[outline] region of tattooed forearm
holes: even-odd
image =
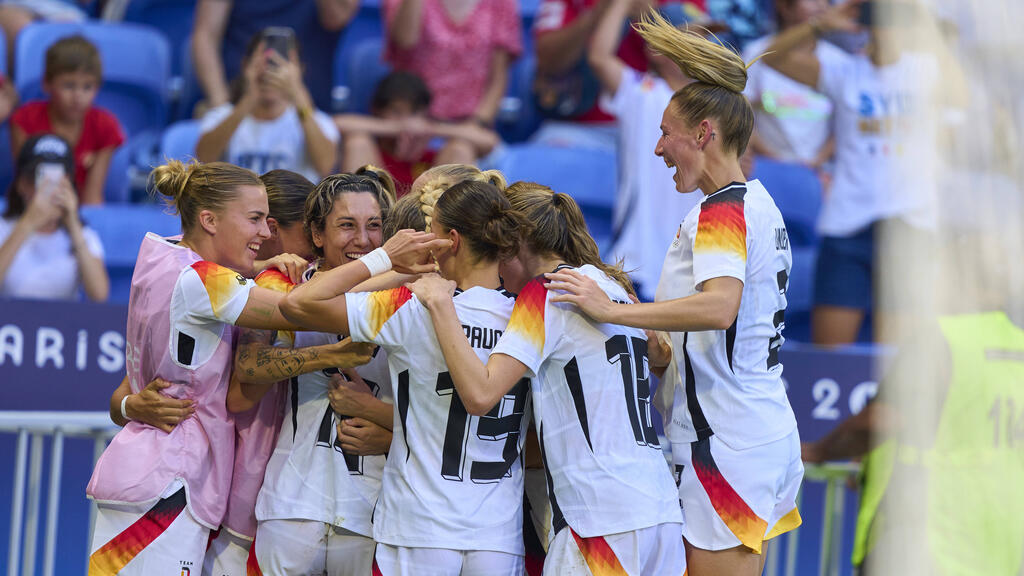
[[[320,369],[317,363],[321,357],[320,351],[314,347],[297,349],[281,348],[263,344],[246,344],[239,347],[236,353],[236,371],[244,376],[244,381],[248,383],[270,383],[283,380]]]

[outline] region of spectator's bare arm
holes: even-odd
[[[112,157],[115,149],[111,147],[100,150],[94,156],[92,164],[88,170],[84,187],[82,191],[82,204],[102,204],[104,199],[104,189]]]
[[[594,31],[598,21],[609,4],[609,0],[601,0],[596,6],[582,13],[574,20],[562,29],[546,31],[537,36],[535,42],[535,50],[537,58],[537,73],[544,75],[554,75],[565,72],[582,59],[585,55],[590,37]]]
[[[242,96],[232,109],[230,114],[213,129],[201,135],[196,145],[195,155],[197,160],[201,162],[210,162],[220,160],[229,144],[232,137],[243,120],[251,114],[256,105],[256,97],[254,87],[262,64],[262,59],[253,57],[244,69],[245,79],[245,85]],[[261,53],[260,49],[255,53]]]
[[[617,55],[623,24],[633,4],[633,0],[611,0],[610,4],[601,16],[589,45],[588,56],[588,63],[598,79],[604,91],[613,96],[617,91],[626,65]]]
[[[106,301],[109,295],[109,278],[103,260],[90,250],[83,232],[83,226],[78,214],[78,200],[75,192],[69,180],[65,177],[54,198],[62,211],[62,222],[71,240],[71,247],[77,263],[84,292],[89,299],[96,302]]]
[[[473,115],[474,119],[484,125],[493,125],[503,96],[507,87],[510,56],[506,51],[498,49],[494,51],[491,57],[487,84],[476,110]]]
[[[387,24],[387,32],[391,41],[400,49],[412,49],[419,41],[422,25],[423,0],[400,0],[400,4],[393,18]]]
[[[229,91],[221,55],[221,45],[232,6],[232,0],[198,0],[195,11],[192,41],[192,58],[195,71],[207,101],[211,107],[219,106],[229,101]]]
[[[352,18],[359,8],[359,0],[316,0],[317,9],[319,22],[323,28],[329,31],[338,31],[344,28]]]
[[[832,7],[819,16],[803,23],[786,29],[775,37],[762,58],[765,64],[796,81],[817,89],[819,82],[821,68],[820,63],[814,51],[795,50],[797,48],[814,41],[820,33],[838,31],[850,32],[859,30],[859,26],[856,19],[861,0],[848,0]]]
[[[462,140],[473,146],[478,157],[487,155],[499,143],[499,137],[494,131],[472,123],[460,123],[456,124],[442,123],[433,123],[431,131],[436,136],[450,139],[454,138]]]

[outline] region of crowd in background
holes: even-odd
[[[813,340],[829,345],[856,341],[866,312],[873,310],[874,236],[880,223],[914,220],[912,207],[889,204],[880,179],[864,176],[890,157],[886,130],[865,131],[865,120],[895,114],[863,109],[901,91],[887,80],[913,66],[897,55],[879,61],[864,33],[854,34],[850,14],[825,17],[829,0],[541,0],[532,19],[532,48],[537,62],[532,91],[545,118],[529,141],[536,144],[616,152],[619,166],[613,242],[605,257],[625,260],[643,297],[652,298],[665,241],[698,198],[675,194],[670,172],[653,153],[659,116],[670,95],[688,81],[649,50],[628,23],[654,4],[677,26],[699,26],[742,52],[746,62],[770,54],[750,67],[746,93],[756,112],[756,129],[744,165],[749,177],[756,177],[759,158],[813,170],[819,181],[813,192],[825,201],[816,230],[822,239],[815,277]],[[327,175],[367,164],[382,165],[396,177],[400,190],[430,166],[449,163],[491,165],[503,146],[495,124],[511,65],[524,51],[521,5],[514,0],[381,0],[385,60],[393,69],[375,87],[368,115],[350,113],[331,116],[331,65],[337,44],[360,7],[360,0],[251,1],[197,0],[191,40],[192,65],[204,97],[195,109],[201,133],[193,155],[201,161],[225,160],[261,173],[276,169],[294,170],[315,183]],[[0,113],[8,116],[16,178],[8,194],[0,254],[0,294],[19,295],[11,263],[42,239],[59,235],[65,244],[77,238],[66,223],[77,205],[61,194],[48,194],[58,206],[50,218],[32,217],[33,196],[40,181],[20,159],[28,137],[42,133],[55,134],[74,152],[67,178],[80,204],[100,204],[112,154],[126,139],[115,112],[92,105],[104,77],[98,53],[85,37],[75,36],[55,42],[46,52],[43,101],[20,102],[9,79],[0,86]],[[0,24],[7,35],[11,65],[18,30],[35,20],[75,20],[104,9],[97,2],[0,2]],[[84,261],[76,261],[87,297],[102,300],[106,291],[87,289]],[[861,90],[866,101],[849,102],[845,92]],[[102,259],[102,247],[91,241],[88,253]]]

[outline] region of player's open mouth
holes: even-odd
[[[259,243],[249,243],[246,247],[254,253],[252,254],[258,254],[261,244]]]
[[[349,252],[344,254],[347,259],[351,260],[356,260],[367,254],[367,252]]]

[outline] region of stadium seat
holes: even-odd
[[[193,22],[196,0],[129,0],[124,15],[124,21],[148,25],[160,29],[169,41],[171,49],[171,74],[177,78],[181,75],[183,63],[181,58],[188,55],[181,50],[181,46],[190,38]]]
[[[534,102],[533,85],[536,67],[536,58],[532,52],[526,52],[520,58],[513,62],[508,74],[508,83],[505,95],[502,100],[497,118],[496,127],[503,140],[507,142],[522,142],[528,139],[538,127],[541,120],[540,113]]]
[[[115,302],[127,302],[130,291],[130,283],[141,242],[147,231],[166,236],[180,233],[180,222],[177,217],[169,214],[164,207],[149,205],[106,205],[104,206],[84,206],[81,210],[83,221],[98,233],[105,251],[105,263],[111,282],[111,292],[110,301]]]
[[[5,196],[12,181],[14,169],[14,162],[11,148],[9,123],[5,122],[0,125],[0,197]]]
[[[103,84],[96,100],[96,104],[109,110],[119,118],[129,136],[148,130],[161,130],[166,123],[168,104],[168,84],[170,76],[170,48],[167,40],[159,30],[139,24],[88,22],[84,23],[34,23],[24,28],[18,36],[16,47],[15,85],[23,101],[43,98],[42,86],[45,53],[51,44],[63,37],[81,33],[98,47],[103,65]]]
[[[356,74],[366,69],[358,69],[357,62],[353,62],[353,53],[368,40],[376,40],[377,57],[365,65],[368,67],[375,64],[383,65],[381,58],[383,47],[383,34],[382,17],[380,9],[380,0],[369,2],[363,2],[357,14],[344,30],[339,40],[335,51],[333,73],[332,105],[334,113],[367,113],[369,101],[377,81],[367,82]],[[358,105],[354,95],[357,91],[364,100],[363,106]],[[380,79],[387,72],[383,72],[374,78]],[[364,47],[363,50],[372,52],[372,48]]]
[[[7,74],[7,47],[6,36],[0,28],[0,71],[5,77]]]
[[[610,247],[612,213],[617,183],[617,161],[614,153],[530,144],[514,144],[509,146],[497,161],[497,168],[503,172],[510,182],[521,181],[532,181],[550,186],[553,190],[571,195],[581,207],[591,233],[602,249]]]
[[[369,114],[370,110],[371,99],[378,83],[391,71],[391,67],[383,61],[384,40],[380,37],[373,37],[365,39],[352,47],[343,57],[344,65],[344,78],[352,80],[345,86],[335,86],[335,94],[344,93],[345,111],[351,113]]]
[[[173,159],[184,161],[194,158],[196,144],[199,138],[199,120],[183,120],[172,124],[164,131],[161,138],[157,162]]]
[[[781,162],[763,157],[757,157],[754,166],[754,177],[760,180],[774,199],[785,220],[791,243],[795,246],[810,246],[817,243],[815,228],[821,205],[822,189],[818,176],[810,169],[802,165]]]

